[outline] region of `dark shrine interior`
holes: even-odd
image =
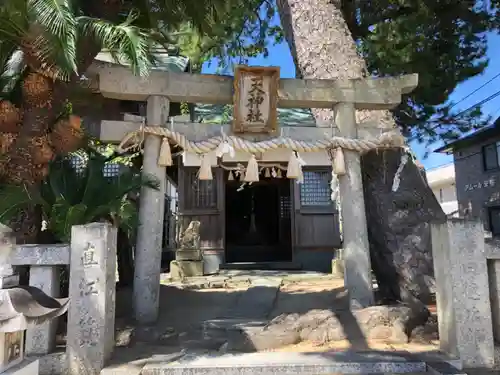
[[[226,177],[226,239],[226,263],[275,262],[286,262],[292,260],[291,237],[290,190],[290,181],[286,178],[269,178],[261,175],[260,181],[248,184],[241,188],[242,182],[235,180],[230,180]]]

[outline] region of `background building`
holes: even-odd
[[[446,145],[435,151],[453,154],[454,158],[456,189],[460,217],[479,218],[483,221],[486,230],[490,231],[495,235],[500,235],[500,133],[500,118],[494,124]]]
[[[277,167],[286,167],[291,153],[287,150],[274,150],[256,155],[260,162],[275,166],[263,169],[259,181],[251,184],[243,184],[238,175],[218,167],[221,162],[227,168],[236,167],[238,163],[247,164],[250,154],[237,151],[233,157],[225,156],[219,161],[213,152],[210,157],[213,179],[206,181],[197,178],[202,160],[194,153],[174,156],[174,165],[167,168],[165,223],[163,246],[165,260],[173,259],[179,236],[188,226],[191,221],[200,221],[200,246],[204,256],[205,274],[215,273],[221,268],[260,268],[299,269],[323,272],[331,272],[331,261],[337,249],[342,247],[337,206],[331,199],[330,179],[331,175],[331,163],[326,150],[300,155],[307,163],[303,170],[304,181],[299,185],[292,179],[288,179],[284,170],[276,171]],[[145,120],[146,102],[103,98],[96,94],[101,99],[102,105],[83,120],[87,131],[105,142],[119,142],[128,129],[135,129]],[[194,139],[220,134],[221,124],[231,124],[232,107],[227,105],[194,104],[187,106],[172,102],[169,109],[169,125],[177,131],[184,131]],[[284,135],[295,134],[308,140],[323,139],[325,128],[317,125],[311,111],[307,109],[278,108],[278,122]],[[161,63],[156,69],[172,72],[189,72],[189,59],[159,51],[155,56]],[[96,57],[94,69],[103,64],[111,64],[110,54],[102,53]],[[90,68],[89,77],[96,72]]]
[[[458,205],[455,178],[455,167],[453,163],[449,164],[427,170],[426,173],[428,183],[446,215],[454,217],[458,217]]]

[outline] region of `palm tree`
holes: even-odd
[[[369,157],[363,158],[363,179],[365,187],[365,197],[372,264],[379,286],[387,298],[393,300],[418,303],[419,299],[428,299],[433,277],[432,258],[428,221],[441,216],[442,211],[416,166],[412,162],[405,166],[403,180],[398,195],[391,192],[392,180],[384,177],[394,175],[399,164],[401,154],[396,151],[385,151],[378,153],[370,153]],[[276,0],[285,37],[289,45],[299,78],[336,79],[361,78],[367,76],[366,63],[357,52],[356,45],[343,15],[342,2],[338,0]],[[404,216],[410,220],[403,224],[394,214],[400,209],[392,203],[396,200],[407,203],[408,198],[418,199],[423,206],[420,214],[409,212]],[[358,121],[370,117],[375,121],[385,121],[394,124],[391,114],[387,111],[357,113]],[[313,110],[316,120],[333,121],[333,113],[329,110]],[[411,240],[418,237],[419,241]]]
[[[200,30],[209,28],[216,20],[217,12],[224,8],[224,2],[219,0],[173,0],[167,4],[140,0],[11,0],[1,1],[0,14],[0,177],[10,183],[26,185],[28,190],[36,190],[38,185],[48,173],[48,163],[57,155],[73,151],[81,145],[82,135],[79,116],[70,116],[68,101],[71,88],[78,84],[80,75],[87,69],[99,51],[106,48],[117,61],[128,64],[135,73],[145,75],[153,63],[149,50],[153,43],[169,43],[168,33],[159,30],[171,30],[181,23],[189,22]],[[11,225],[18,234],[18,241],[35,242],[39,221],[34,213],[25,211],[20,213]]]
[[[147,74],[151,61],[148,50],[149,44],[145,31],[133,25],[134,17],[133,13],[120,25],[85,15],[76,2],[68,0],[12,0],[3,3],[0,9],[0,72],[3,79],[2,96],[0,103],[0,128],[3,154],[0,163],[0,170],[6,182],[26,185],[26,189],[34,192],[38,183],[44,179],[48,172],[48,164],[56,155],[73,151],[81,145],[82,135],[79,116],[67,116],[65,90],[56,90],[59,81],[68,81],[78,76],[79,51],[83,42],[90,40],[100,47],[109,49],[115,57],[128,62],[136,74]],[[20,239],[27,243],[35,240],[38,220],[34,212],[24,210],[13,223],[14,230],[21,231]]]
[[[36,194],[32,194],[23,186],[4,184],[0,186],[0,222],[7,222],[21,209],[32,206],[41,206],[45,226],[44,230],[49,232],[56,243],[66,243],[70,241],[71,226],[105,220],[128,233],[133,237],[137,224],[137,210],[131,196],[139,193],[140,189],[145,186],[154,189],[159,189],[159,183],[155,177],[142,175],[139,169],[125,166],[123,171],[115,176],[106,176],[103,172],[106,165],[115,161],[114,156],[109,157],[104,155],[92,148],[88,148],[84,151],[79,151],[75,158],[81,158],[85,166],[80,170],[73,164],[69,158],[59,157],[50,162],[49,173],[46,179],[42,182],[40,191]]]
[[[123,23],[116,25],[101,19],[92,18],[83,14],[73,1],[27,0],[14,0],[6,3],[0,10],[0,51],[2,72],[6,71],[12,60],[12,56],[17,54],[22,60],[23,64],[18,64],[19,72],[17,72],[19,90],[6,91],[11,96],[1,101],[3,119],[0,130],[17,135],[4,160],[6,178],[12,182],[35,183],[43,174],[35,174],[36,165],[43,165],[44,170],[52,157],[51,149],[56,152],[63,151],[64,145],[78,137],[79,121],[74,117],[69,121],[65,118],[55,121],[64,111],[64,100],[58,97],[55,88],[56,80],[68,81],[71,77],[78,75],[78,50],[80,41],[90,38],[103,48],[108,49],[116,58],[129,63],[134,73],[147,74],[151,61],[149,53],[149,43],[146,32],[133,25],[134,17],[132,13]],[[78,142],[70,142],[74,148],[78,146]],[[17,94],[17,101],[13,96]],[[60,110],[55,112],[54,107]]]
[[[34,190],[30,191],[24,186],[4,184],[0,186],[0,223],[8,223],[17,216],[19,211],[27,210],[32,211],[36,209],[40,210],[44,225],[39,240],[43,243],[70,243],[71,226],[101,221],[108,221],[118,229],[117,245],[118,253],[118,268],[120,283],[125,285],[133,280],[133,245],[138,224],[138,209],[132,197],[137,195],[142,187],[159,189],[159,183],[154,176],[143,176],[138,168],[123,165],[123,170],[116,176],[105,176],[104,169],[107,164],[117,162],[119,157],[113,155],[107,156],[94,147],[87,147],[72,154],[72,157],[83,161],[84,167],[81,171],[69,158],[58,157],[50,163],[49,174],[40,187],[40,191]]]

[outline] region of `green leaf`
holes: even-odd
[[[0,7],[0,41],[14,43],[18,46],[20,46],[23,38],[26,34],[29,28],[29,23],[27,6],[27,2],[24,0],[11,0],[7,1],[4,1]]]
[[[124,231],[130,235],[135,233],[139,223],[138,216],[138,209],[137,205],[128,199],[124,199],[117,214],[117,218],[120,226]]]
[[[134,73],[138,75],[145,76],[148,74],[153,62],[153,58],[150,51],[149,34],[145,31],[130,24],[135,20],[136,14],[130,13],[127,19],[123,23],[116,25],[107,21],[84,16],[77,17],[79,29],[82,35],[87,35],[91,36],[102,45],[103,49],[108,51],[117,63],[129,65]]]
[[[77,74],[77,41],[78,35],[77,22],[71,0],[27,0],[27,4],[30,20],[42,28],[42,33],[38,34],[34,42],[34,46],[36,49],[36,55],[41,62],[46,64],[50,67],[55,67],[60,71],[62,79],[68,79],[71,74]]]
[[[0,222],[7,223],[22,209],[33,206],[40,203],[38,196],[31,194],[25,186],[3,185],[0,188]]]
[[[71,231],[72,226],[82,224],[88,224],[84,220],[85,215],[87,210],[87,206],[83,204],[77,204],[70,207],[67,211],[64,228],[64,232],[68,240],[70,239]]]
[[[62,197],[59,197],[56,202],[52,207],[49,217],[49,228],[59,240],[65,242],[69,241],[71,233],[71,229],[72,225],[85,224],[84,218],[87,208],[84,204],[69,205],[67,201]]]

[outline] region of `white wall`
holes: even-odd
[[[265,163],[287,163],[290,157],[292,151],[287,149],[278,149],[276,150],[270,150],[256,156],[258,161]],[[313,152],[304,152],[299,154],[306,164],[310,166],[330,166],[331,164],[330,160],[326,151]],[[233,159],[227,154],[223,156],[223,162],[238,162],[246,164],[251,156],[250,153],[240,151],[236,151]],[[184,158],[184,166],[194,166],[199,167],[201,164],[201,158],[196,154],[188,152]],[[217,165],[217,158],[214,151],[209,154],[212,167]]]
[[[452,214],[458,211],[458,204],[456,191],[454,163],[427,170],[426,172],[428,183],[446,215],[447,214]]]
[[[456,188],[454,182],[452,185],[448,184],[439,186],[434,186],[432,189],[436,197],[440,203],[455,201],[457,200]]]

